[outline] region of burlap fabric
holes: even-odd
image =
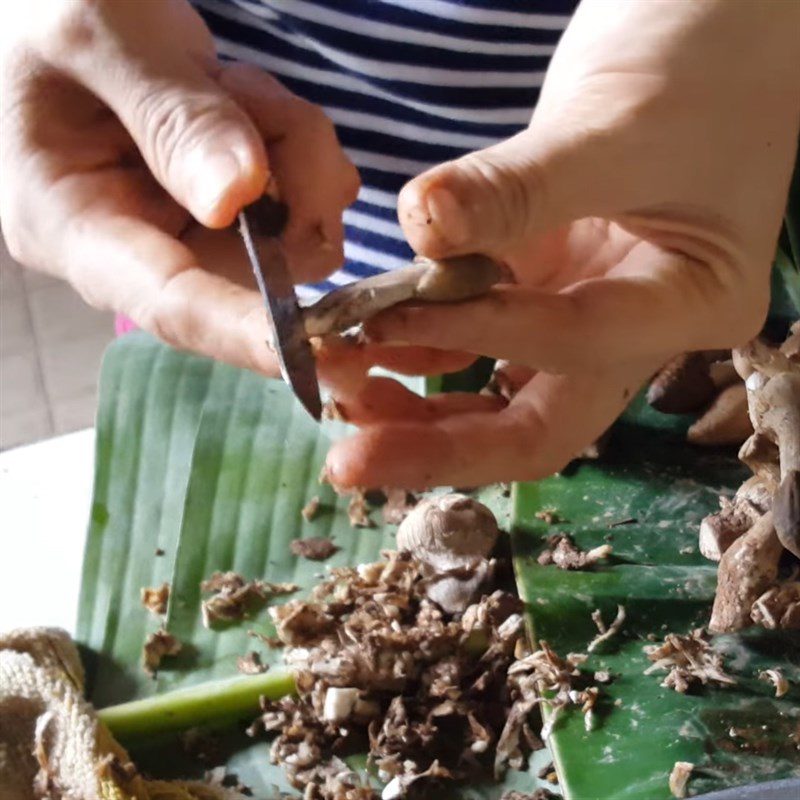
[[[243,800],[244,796],[232,789],[200,782],[172,782],[147,780],[138,774],[127,753],[98,719],[93,708],[83,697],[84,674],[77,650],[66,631],[52,628],[32,628],[0,634],[0,800],[37,800],[45,797],[60,800]]]

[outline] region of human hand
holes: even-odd
[[[173,345],[277,376],[276,357],[265,345],[269,326],[237,233],[226,228],[242,206],[257,199],[273,177],[291,211],[283,242],[296,281],[319,280],[339,266],[343,257],[342,210],[355,199],[359,176],[340,148],[332,126],[320,109],[294,96],[270,76],[253,67],[219,63],[206,25],[185,0],[30,0],[24,4],[7,3],[2,12],[3,47],[0,215],[9,250],[21,263],[68,279],[90,304],[122,313]]]
[[[498,480],[533,479],[555,472],[604,431],[647,377],[678,351],[734,347],[758,333],[769,302],[769,271],[797,143],[800,84],[793,43],[800,21],[800,5],[787,3],[765,15],[758,1],[688,3],[584,0],[556,52],[530,127],[507,142],[430,170],[407,185],[399,198],[399,218],[414,250],[432,258],[480,251],[508,264],[517,284],[498,288],[484,299],[451,306],[400,307],[366,325],[374,359],[381,344],[425,346],[507,359],[517,392],[507,407],[488,409],[446,397],[410,400],[398,385],[387,391],[385,380],[351,375],[336,388],[341,409],[364,430],[332,448],[326,470],[336,486],[386,485],[412,488],[435,485],[479,485]],[[417,410],[412,421],[403,421],[408,404]]]

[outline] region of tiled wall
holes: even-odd
[[[113,336],[113,315],[88,308],[71,288],[56,279],[21,268],[13,262],[0,237],[0,450],[52,436],[92,426],[95,412],[97,379],[102,352]]]

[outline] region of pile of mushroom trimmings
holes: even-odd
[[[342,760],[347,753],[368,747],[370,761],[386,784],[382,798],[402,797],[427,783],[494,774],[498,779],[507,767],[523,768],[528,752],[543,746],[531,715],[540,701],[540,688],[556,694],[555,706],[575,706],[590,715],[598,692],[569,656],[562,660],[541,642],[543,650],[531,654],[526,643],[521,601],[514,594],[494,589],[496,564],[490,556],[500,531],[491,510],[466,495],[451,494],[425,499],[406,517],[398,531],[398,551],[385,552],[380,562],[331,570],[330,577],[315,589],[310,600],[292,600],[271,610],[281,641],[287,646],[285,659],[295,673],[298,695],[263,704],[262,713],[250,730],[278,732],[271,749],[273,761],[283,765],[292,784],[304,789],[307,800],[378,797]]]

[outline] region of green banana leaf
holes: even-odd
[[[347,502],[317,480],[331,439],[344,433],[341,423],[325,423],[320,427],[309,418],[282,383],[172,350],[141,333],[115,341],[105,355],[100,384],[95,488],[84,565],[77,635],[86,657],[90,698],[100,708],[237,675],[236,658],[254,649],[266,664],[276,665],[282,655],[247,634],[250,629],[271,637],[275,632],[265,608],[241,623],[207,631],[200,620],[200,582],[214,571],[232,569],[248,577],[299,584],[298,597],[315,585],[327,567],[375,561],[382,549],[393,547],[396,527],[382,524],[379,510],[372,513],[376,527],[354,530],[347,517]],[[216,746],[222,749],[230,768],[260,797],[271,797],[276,788],[288,789],[280,769],[269,765],[267,744],[246,739],[241,723],[215,732]],[[172,587],[165,625],[185,645],[178,656],[164,660],[155,680],[147,676],[140,665],[142,643],[162,622],[140,606],[140,587],[159,585],[166,580]],[[155,741],[129,740],[138,764],[152,774],[169,777],[203,773],[203,765],[182,753],[179,744],[159,736]],[[510,773],[504,786],[466,787],[459,795],[477,800],[496,798],[507,788],[530,789],[538,784],[535,774],[548,759],[542,751],[526,773]],[[297,558],[289,551],[289,541],[302,536],[330,536],[341,550],[323,563]],[[481,495],[503,521],[509,519],[510,501],[496,486]],[[286,693],[290,685],[281,669],[271,669],[264,678],[275,677],[270,691]],[[320,511],[311,522],[304,520],[300,510],[315,495],[321,499]]]
[[[621,603],[628,613],[620,634],[590,656],[583,669],[609,671],[615,678],[604,690],[596,729],[587,733],[579,715],[567,716],[555,729],[550,742],[566,796],[573,800],[668,800],[667,778],[676,760],[698,765],[690,784],[692,793],[800,775],[800,634],[752,629],[741,634],[714,637],[714,647],[725,655],[729,670],[739,683],[732,688],[704,689],[684,695],[659,686],[664,674],[643,675],[650,663],[642,649],[651,637],[661,640],[666,632],[685,633],[708,622],[716,583],[716,566],[703,558],[696,547],[700,520],[716,506],[720,491],[729,492],[748,475],[730,452],[690,449],[671,432],[622,423],[616,427],[603,463],[583,463],[571,474],[515,488],[515,565],[520,592],[530,609],[535,635],[549,642],[558,652],[586,651],[586,644],[597,632],[590,615],[597,608],[608,624]],[[610,542],[614,550],[609,564],[587,571],[565,572],[538,564],[536,558],[554,530],[567,532],[582,549]],[[758,679],[758,672],[778,666],[794,686],[783,698],[775,699],[773,686]],[[555,508],[565,521],[552,527],[534,516],[541,507]]]
[[[266,609],[244,623],[209,632],[199,621],[199,582],[217,569],[234,569],[249,577],[295,582],[306,592],[326,566],[364,562],[393,544],[394,527],[378,523],[374,529],[351,529],[345,502],[316,480],[330,440],[344,433],[341,424],[312,424],[282,384],[172,350],[139,333],[116,341],[107,352],[101,377],[95,492],[85,558],[78,632],[89,668],[91,699],[99,708],[234,675],[236,658],[253,649],[274,666],[281,653],[261,646],[246,631],[273,632]],[[615,676],[599,706],[597,728],[587,734],[580,713],[565,715],[557,724],[548,750],[536,753],[526,773],[510,773],[504,785],[460,787],[453,796],[477,800],[496,798],[509,789],[533,790],[539,769],[555,756],[564,796],[573,800],[655,800],[668,797],[667,777],[675,760],[688,760],[703,767],[690,784],[692,791],[800,774],[796,744],[788,744],[800,725],[798,684],[780,701],[756,675],[761,668],[780,666],[789,679],[800,683],[800,638],[755,632],[719,639],[739,683],[735,688],[683,696],[659,686],[661,677],[642,674],[648,663],[641,649],[649,637],[684,631],[707,620],[716,570],[695,551],[699,519],[716,507],[718,493],[735,489],[745,473],[732,452],[691,452],[681,441],[686,418],[666,418],[642,406],[641,398],[615,430],[608,456],[537,484],[516,486],[511,501],[496,486],[480,494],[512,531],[517,577],[534,633],[561,652],[582,651],[595,632],[589,614],[599,607],[608,622],[621,602],[629,613],[621,635],[591,657],[586,669],[608,668]],[[240,723],[220,730],[217,742],[230,768],[262,798],[287,787],[280,771],[268,764],[268,744],[244,738]],[[161,624],[139,604],[139,589],[166,581],[173,585],[166,626],[186,644],[182,654],[165,662],[154,681],[139,666],[142,641]],[[535,562],[547,534],[567,530],[585,548],[610,539],[614,549],[612,564],[586,572],[564,572]],[[131,742],[137,762],[151,773],[166,777],[203,771],[173,741]],[[287,547],[292,538],[329,534],[342,549],[324,564],[294,558]],[[315,494],[322,500],[321,514],[312,522],[303,521],[299,510]],[[555,507],[565,522],[550,527],[534,515],[543,507]],[[271,692],[287,691],[286,676],[275,667]],[[461,386],[469,377],[463,375],[438,387]],[[733,740],[727,734],[732,726],[747,733]]]

